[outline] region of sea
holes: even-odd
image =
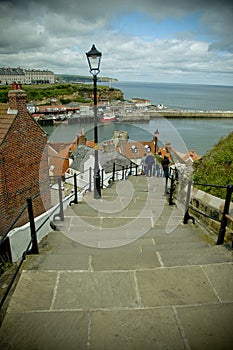
[[[201,157],[207,153],[222,137],[226,137],[231,132],[233,132],[233,118],[205,118],[197,119],[187,118],[175,119],[160,117],[146,122],[128,123],[117,122],[108,124],[98,123],[98,140],[100,144],[106,140],[110,140],[116,130],[128,132],[129,138],[132,142],[147,141],[151,141],[157,128],[159,132],[159,146],[169,142],[178,152],[186,153],[193,148]],[[138,98],[150,99],[153,105],[161,104],[165,107],[174,109],[185,110],[212,111],[233,111],[233,86],[202,85],[192,84],[137,82],[121,82],[120,81],[107,83],[110,87],[117,88],[123,92],[125,99]],[[47,132],[50,141],[57,142],[72,142],[80,131],[84,131],[88,139],[93,139],[93,124],[89,123],[80,123],[73,125],[61,124],[57,126],[46,126],[42,128]]]

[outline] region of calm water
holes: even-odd
[[[110,85],[123,91],[125,99],[129,99],[135,97],[150,99],[153,104],[162,104],[167,107],[180,109],[203,110],[233,110],[233,86],[221,86],[207,85],[164,83],[150,83],[120,82],[114,82]]]
[[[194,148],[199,155],[203,155],[209,150],[218,142],[220,138],[226,136],[233,131],[233,119],[172,119],[161,118],[142,123],[122,123],[100,124],[98,127],[99,143],[111,138],[115,130],[124,130],[128,131],[130,139],[136,141],[148,141],[152,139],[154,131],[158,128],[160,145],[170,141],[173,147],[182,152],[189,150]],[[112,87],[120,88],[123,92],[126,99],[134,97],[147,98],[155,104],[161,103],[168,107],[201,110],[233,110],[233,87],[210,86],[179,84],[130,83],[112,83]],[[56,142],[72,142],[80,130],[84,129],[88,139],[93,139],[93,124],[87,123],[73,125],[62,125],[55,127],[45,127],[46,132],[50,135],[50,139]]]

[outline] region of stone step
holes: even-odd
[[[162,237],[145,237],[138,239],[131,243],[119,247],[103,248],[94,248],[79,244],[71,240],[60,232],[53,232],[48,235],[46,244],[49,249],[45,253],[37,256],[31,256],[28,258],[24,268],[38,270],[82,270],[87,271],[123,270],[146,269],[151,269],[159,267],[198,265],[204,265],[214,263],[221,263],[231,261],[232,258],[226,248],[221,246],[211,246],[206,242],[202,240],[182,241],[171,240],[171,235],[165,243]]]

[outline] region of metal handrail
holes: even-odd
[[[29,253],[32,254],[38,254],[37,233],[44,225],[55,212],[59,206],[63,209],[63,203],[67,198],[62,199],[61,194],[61,186],[59,186],[59,202],[52,211],[47,217],[41,224],[38,228],[35,228],[34,217],[32,209],[32,201],[38,197],[42,192],[38,193],[31,198],[28,199],[26,204],[22,208],[20,212],[16,218],[2,237],[0,244],[1,245],[8,235],[27,207],[28,208],[31,233],[31,239],[26,249],[23,253],[20,261],[17,266],[17,268],[14,274],[0,303],[0,311],[10,291],[24,261]],[[134,167],[136,170],[136,176],[137,172],[138,165],[133,166],[131,165],[130,169],[122,167],[122,170],[126,172],[130,170],[131,174]],[[91,184],[87,184],[80,189],[79,189],[78,193],[80,193],[88,186]],[[62,177],[57,177],[59,184]],[[109,179],[113,178],[113,174],[109,175]],[[51,183],[48,187],[45,191],[49,190]],[[83,173],[90,170],[88,169],[79,174]],[[76,195],[74,192],[71,197]],[[31,207],[31,215],[29,209]],[[73,175],[68,178],[74,177]],[[65,217],[61,217],[62,220]]]
[[[22,208],[18,215],[17,216],[14,220],[13,222],[6,231],[3,235],[0,241],[0,245],[1,245],[7,236],[8,234],[12,229],[23,213],[26,208],[27,208],[27,204],[25,204]]]
[[[199,186],[216,187],[214,188],[227,188],[227,186],[220,185],[208,184],[204,184],[193,181],[193,184]]]

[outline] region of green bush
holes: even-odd
[[[226,138],[222,138],[202,159],[194,163],[194,181],[198,183],[215,185],[222,186],[226,186],[233,183],[233,131]],[[204,191],[213,195],[221,198],[225,198],[226,194],[226,188],[221,188],[205,186],[196,186]]]
[[[8,91],[11,90],[11,86],[0,86],[0,103],[7,103],[8,101]]]

